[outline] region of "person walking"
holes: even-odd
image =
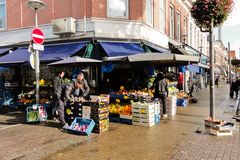
[[[65,72],[64,71],[60,71],[54,78],[53,82],[54,92],[54,98],[55,106],[53,110],[53,117],[58,116],[60,122],[63,126],[63,129],[68,129],[69,127],[70,126],[66,123],[64,115],[64,85],[63,78],[65,74]]]
[[[166,103],[167,89],[168,85],[167,83],[167,79],[165,78],[164,77],[162,73],[158,73],[158,74],[153,84],[153,86],[155,90],[154,98],[158,98],[162,101],[163,111],[163,117],[166,118],[167,116],[167,108]]]
[[[194,89],[194,85],[192,80],[191,79],[190,77],[187,83],[189,92],[188,91],[188,96],[193,97],[192,92],[193,94]]]
[[[219,82],[219,76],[217,76],[217,78],[215,80],[215,84],[218,88]]]
[[[235,93],[236,97],[237,99],[238,97],[238,93],[240,85],[240,81],[237,76],[236,79],[233,85],[233,89]]]

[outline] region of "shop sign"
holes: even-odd
[[[38,44],[33,43],[33,49],[35,50],[44,51],[44,45]]]

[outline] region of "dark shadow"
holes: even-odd
[[[207,117],[203,115],[199,115],[187,114],[181,113],[177,113],[177,115],[185,116],[192,117],[199,117],[204,118]]]

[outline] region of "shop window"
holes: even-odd
[[[153,1],[151,0],[146,0],[146,23],[150,25],[154,24],[153,23]]]
[[[160,28],[160,32],[165,33],[166,18],[166,14],[165,16],[166,12],[166,0],[160,0],[160,21],[159,19],[160,25],[159,24]]]
[[[129,16],[129,0],[107,0],[107,15],[108,17],[121,18],[128,18]]]
[[[0,0],[0,29],[6,28],[6,1],[4,0]]]
[[[173,38],[174,38],[174,27],[175,29],[174,24],[174,7],[172,6],[170,6],[170,37]]]
[[[176,31],[176,37],[178,41],[180,41],[181,31],[181,19],[180,12],[177,12],[177,18],[176,16],[177,20],[177,24],[176,28],[177,26]]]

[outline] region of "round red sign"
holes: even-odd
[[[44,41],[44,34],[43,33],[40,29],[36,28],[32,31],[32,39],[34,42],[34,43],[38,44],[42,44]]]

